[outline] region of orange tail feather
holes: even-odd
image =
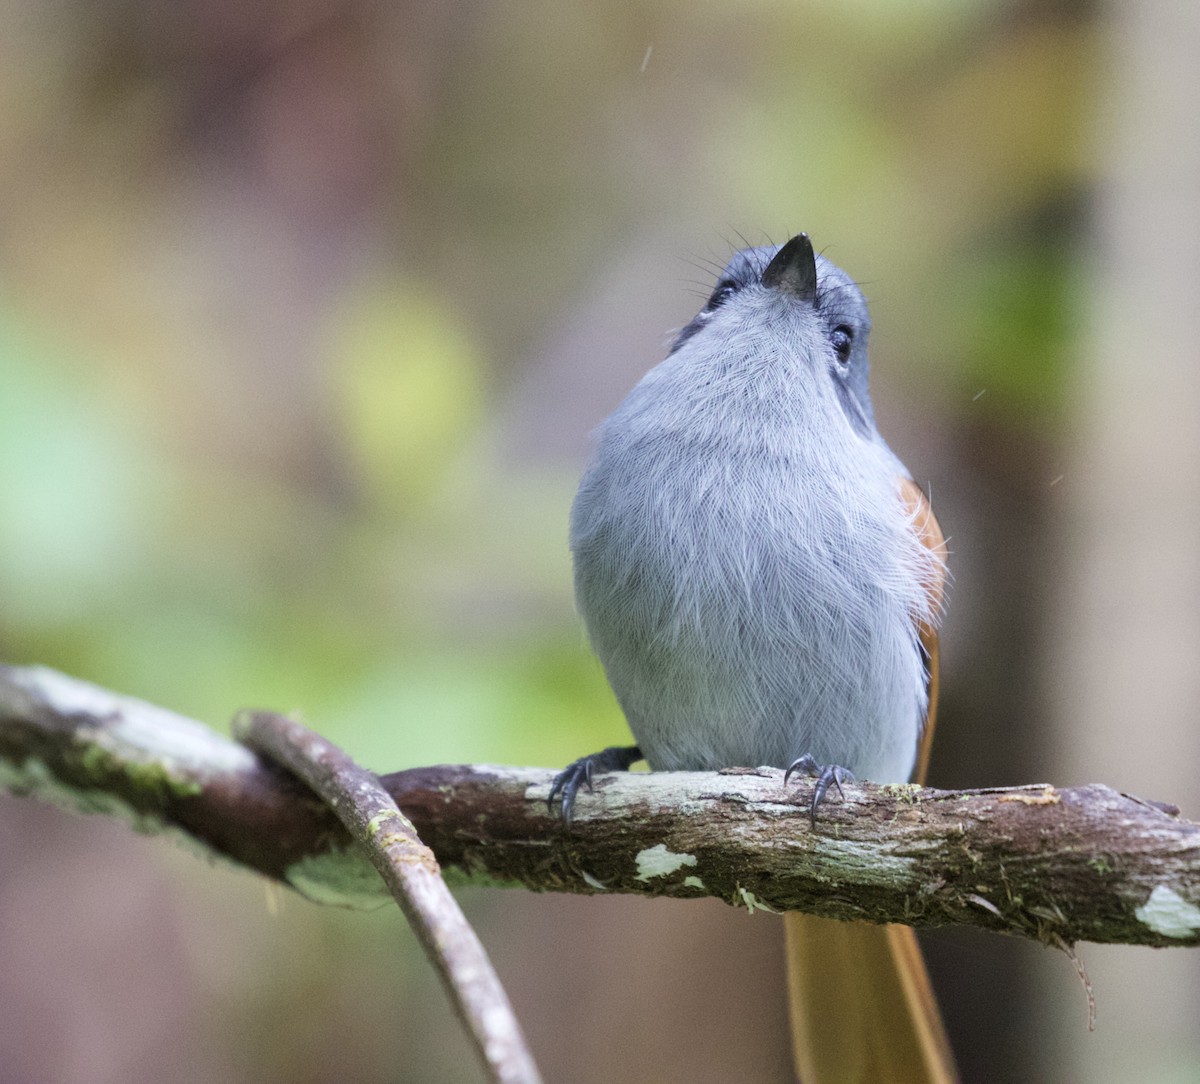
[[[801,1084],[952,1084],[958,1079],[950,1048],[913,930],[907,927],[835,921],[802,914],[784,915],[790,1009],[795,1067]]]

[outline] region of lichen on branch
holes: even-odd
[[[814,827],[805,814],[808,783],[783,785],[781,772],[763,767],[712,773],[617,774],[597,779],[595,794],[581,793],[571,827],[545,807],[552,770],[481,765],[424,767],[382,777],[384,785],[454,881],[582,893],[617,892],[690,898],[717,896],[734,906],[925,926],[970,925],[1059,944],[1083,940],[1162,946],[1200,944],[1200,826],[1180,818],[1175,810],[1098,785],[1059,789],[1048,785],[961,791],[905,786],[847,785],[845,800],[827,799]],[[385,891],[336,818],[296,781],[200,723],[45,669],[0,667],[0,787],[80,809],[130,815],[141,829],[183,831],[193,842],[328,903],[380,901]]]

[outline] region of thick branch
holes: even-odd
[[[962,923],[1057,943],[1084,940],[1164,946],[1200,944],[1200,826],[1176,817],[1173,810],[1096,785],[1063,790],[1047,786],[949,792],[909,786],[847,785],[845,802],[827,800],[814,830],[804,812],[807,783],[782,787],[782,773],[771,769],[613,776],[598,779],[596,795],[581,794],[570,831],[545,809],[552,771],[484,766],[442,766],[395,773],[382,781],[449,874],[477,883],[520,885],[537,890],[722,898],[733,905],[930,926]],[[379,901],[383,887],[334,817],[303,787],[200,724],[43,669],[0,668],[0,786],[87,809],[131,814],[144,827],[180,829],[212,850],[328,902]]]

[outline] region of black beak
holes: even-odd
[[[763,273],[761,280],[764,286],[776,289],[807,302],[815,302],[817,286],[817,275],[814,250],[807,234],[800,233],[782,246]]]

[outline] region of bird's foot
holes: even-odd
[[[785,772],[784,783],[785,787],[792,773],[800,771],[816,778],[810,809],[810,818],[815,828],[817,811],[831,785],[835,786],[844,801],[843,782],[854,780],[856,776],[848,769],[839,765],[830,764],[824,765],[818,764],[811,754],[806,753],[789,765]]]
[[[555,776],[547,800],[548,809],[552,810],[555,797],[561,793],[561,813],[563,824],[571,824],[576,795],[580,787],[585,785],[588,791],[593,792],[593,775],[617,771],[627,771],[631,765],[642,758],[641,749],[636,746],[624,747],[609,747],[597,753],[582,757],[570,764]]]

